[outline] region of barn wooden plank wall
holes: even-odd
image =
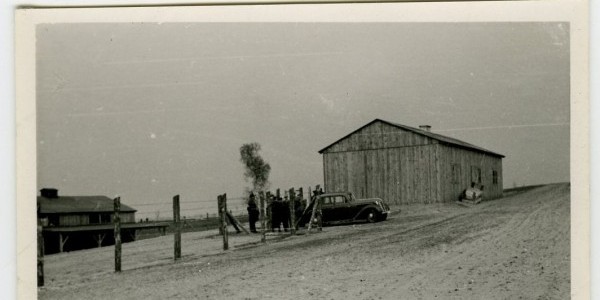
[[[496,157],[484,153],[480,153],[454,147],[444,145],[440,145],[442,155],[441,160],[446,163],[441,164],[441,172],[442,178],[452,178],[452,165],[459,165],[460,173],[458,182],[451,182],[442,186],[442,192],[445,198],[449,198],[460,193],[465,187],[470,186],[471,181],[485,186],[484,191],[487,199],[497,198],[502,196],[503,187],[502,176],[502,165],[501,160]],[[473,178],[471,167],[477,167],[481,169],[481,182],[477,182],[477,178]],[[493,171],[497,171],[497,182],[493,183]]]
[[[473,166],[481,170],[481,184],[486,186],[485,190],[487,199],[502,196],[502,163],[499,157],[488,154],[440,144],[438,140],[431,138],[381,122],[376,122],[361,129],[332,145],[323,152],[324,166],[325,188],[327,192],[340,191],[350,191],[360,198],[379,197],[391,203],[401,204],[416,203],[430,203],[452,201],[456,199],[462,190],[469,186],[472,180],[470,171]],[[461,169],[459,179],[453,178],[453,164]],[[497,172],[498,183],[492,183],[492,170]]]

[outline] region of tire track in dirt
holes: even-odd
[[[398,289],[412,291],[411,297],[420,298],[424,297],[423,290],[431,290],[431,286],[422,284],[424,282],[431,282],[432,269],[438,270],[438,274],[446,271],[450,271],[448,276],[456,275],[451,270],[459,266],[460,270],[468,270],[470,275],[474,278],[473,274],[485,259],[489,259],[489,255],[497,255],[500,249],[497,244],[487,243],[481,243],[472,247],[466,246],[458,253],[449,257],[445,255],[434,257],[425,265],[410,270],[411,274],[410,279],[402,282]],[[495,229],[484,236],[490,240],[494,240],[502,242],[515,241],[515,231],[522,234],[524,230],[533,228],[535,224],[539,224],[540,218],[545,218],[548,211],[554,211],[562,203],[556,203],[562,200],[558,198],[550,201],[544,202],[538,207],[532,210],[514,214],[506,224]],[[439,293],[439,296],[461,299],[467,298],[478,299],[478,297],[495,298],[505,299],[508,298],[505,292],[501,297],[496,297],[484,294],[479,296],[464,294],[447,294]],[[462,289],[468,286],[467,290],[472,291],[474,287],[469,287],[476,281],[469,279],[467,284],[459,287]],[[522,289],[518,290],[515,296],[524,296],[523,292],[529,288],[522,285]],[[549,291],[548,287],[556,283],[556,280],[551,280],[544,290]],[[458,286],[452,291],[450,288],[450,292],[460,292]],[[515,260],[519,257],[504,253]],[[535,230],[533,234],[539,234],[539,230]],[[486,207],[481,207],[482,212],[486,210]],[[548,296],[548,292],[544,295]],[[562,205],[565,205],[564,200]]]
[[[481,253],[496,253],[497,245],[489,242],[471,248],[467,247],[460,248],[455,255],[443,255],[430,257],[426,264],[417,264],[412,267],[405,265],[401,273],[395,270],[381,272],[373,269],[368,275],[374,277],[378,276],[384,279],[394,275],[403,275],[410,274],[407,280],[395,282],[394,290],[410,291],[411,298],[424,298],[422,290],[427,289],[431,290],[431,286],[422,284],[429,281],[433,269],[441,271],[453,269],[449,266],[455,266],[464,263],[476,265],[480,263],[472,259]],[[517,206],[512,209],[512,214],[507,215],[506,209],[501,210],[495,224],[483,226],[477,223],[468,225],[473,227],[486,228],[481,232],[474,231],[477,235],[475,239],[485,238],[492,241],[496,240],[503,242],[514,240],[513,232],[521,232],[525,228],[529,228],[541,218],[545,218],[548,211],[554,211],[560,203],[556,201],[548,201],[537,207],[533,205]],[[459,227],[474,219],[472,215],[459,214],[442,220],[422,225],[405,232],[413,235],[404,237],[403,241],[415,244],[415,248],[423,249],[418,235],[432,231],[436,232],[455,221]],[[498,208],[481,206],[473,213],[494,215],[493,209]],[[372,298],[379,299],[389,298],[389,294],[383,293],[374,293]],[[374,287],[374,290],[390,290],[384,285]],[[365,277],[365,274],[356,274],[348,277],[351,281],[355,277]],[[453,296],[462,300],[466,295],[462,294]],[[477,270],[470,266],[469,273],[473,273]],[[535,196],[544,196],[543,190]],[[488,299],[490,295],[479,295]],[[459,245],[467,242],[459,241]],[[484,220],[489,222],[489,217]],[[450,295],[442,295],[446,298]],[[446,235],[447,231],[441,234]],[[428,295],[433,297],[438,295]]]

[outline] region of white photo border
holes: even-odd
[[[570,136],[571,140],[570,166],[571,195],[571,299],[590,299],[590,190],[589,99],[589,30],[588,1],[537,1],[414,3],[305,4],[204,6],[84,8],[48,8],[20,9],[15,12],[16,70],[16,122],[17,138],[16,142],[17,270],[17,295],[19,299],[37,299],[36,270],[36,217],[35,213],[36,185],[36,98],[35,63],[36,59],[35,36],[36,24],[47,23],[82,23],[149,22],[156,23],[179,22],[410,22],[570,22],[571,62]]]

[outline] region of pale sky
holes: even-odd
[[[430,124],[434,132],[454,137],[504,155],[504,187],[569,181],[569,28],[567,23],[202,23],[143,24],[123,23],[119,24],[57,24],[39,25],[37,35],[38,188],[55,187],[63,195],[120,195],[123,202],[139,210],[138,217],[171,216],[171,197],[176,194],[182,195],[182,214],[189,216],[216,212],[216,195],[226,192],[231,199],[229,207],[245,209],[238,199],[251,184],[244,180],[238,149],[243,143],[258,142],[263,146],[262,155],[272,168],[270,179],[272,188],[309,187],[323,182],[322,158],[317,151],[376,118],[411,126]]]

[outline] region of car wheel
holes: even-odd
[[[366,216],[366,221],[369,223],[373,223],[377,221],[378,217],[378,213],[374,210],[368,210]]]

